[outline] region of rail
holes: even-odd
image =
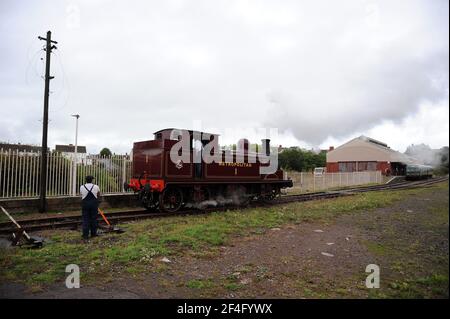
[[[428,180],[416,181],[412,182],[408,181],[391,185],[375,185],[367,187],[359,187],[330,192],[319,192],[295,195],[285,195],[280,197],[271,203],[263,203],[255,202],[250,205],[256,207],[284,204],[293,202],[308,201],[341,197],[346,196],[351,196],[358,193],[374,191],[409,189],[421,187],[425,187],[448,180],[448,176]],[[225,206],[221,207],[208,208],[203,210],[190,209],[174,213],[150,212],[142,209],[138,209],[107,213],[106,215],[109,221],[113,224],[134,220],[194,214],[201,214],[226,210],[240,209],[243,207],[233,207]],[[23,229],[29,232],[46,229],[67,228],[75,228],[81,225],[81,219],[79,215],[66,215],[64,216],[17,220]],[[10,222],[0,222],[0,234],[9,234],[16,230],[12,227]],[[99,223],[103,222],[99,217]]]

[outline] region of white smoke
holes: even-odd
[[[441,158],[443,154],[444,149],[433,149],[429,146],[425,144],[421,144],[415,145],[413,144],[408,147],[405,154],[412,157],[422,164],[429,165],[435,167],[441,165]]]
[[[448,71],[449,67],[448,34],[448,1],[436,1],[430,6],[423,2],[411,1],[377,2],[370,12],[376,7],[376,22],[367,23],[364,19],[356,19],[370,1],[360,2],[350,9],[333,7],[336,11],[336,16],[332,16],[329,20],[313,23],[309,28],[314,37],[303,35],[297,39],[303,44],[295,52],[298,59],[294,64],[285,65],[280,61],[282,70],[295,69],[299,73],[286,78],[280,78],[279,88],[274,89],[268,94],[267,98],[273,106],[266,122],[270,126],[278,125],[281,131],[288,129],[300,140],[316,145],[323,141],[329,136],[339,137],[346,136],[356,131],[364,131],[386,120],[400,121],[408,115],[416,112],[422,102],[427,101],[434,103],[443,99],[448,99]]]

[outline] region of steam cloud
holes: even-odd
[[[277,125],[282,130],[288,129],[300,140],[317,145],[329,136],[340,137],[356,131],[363,131],[380,123],[386,119],[398,121],[411,114],[415,113],[422,102],[427,101],[435,103],[443,99],[448,99],[448,2],[438,2],[427,8],[421,3],[413,1],[411,7],[407,8],[398,16],[389,11],[392,3],[380,2],[375,7],[376,22],[365,20],[359,20],[351,14],[356,14],[359,10],[352,10],[345,16],[349,23],[333,17],[322,24],[314,34],[314,38],[303,38],[301,47],[297,51],[298,62],[285,67],[294,69],[299,72],[296,76],[283,79],[279,88],[270,92],[267,97],[273,107],[266,123],[272,126]],[[363,9],[368,2],[358,8]]]

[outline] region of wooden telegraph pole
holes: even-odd
[[[46,45],[45,49],[46,53],[45,85],[44,100],[43,123],[42,143],[41,154],[40,181],[40,201],[39,212],[46,212],[47,208],[46,197],[46,189],[47,185],[46,181],[47,177],[47,154],[48,120],[49,98],[49,90],[50,80],[54,78],[53,76],[50,76],[50,61],[52,49],[58,48],[54,45],[58,42],[51,40],[51,32],[48,30],[46,38],[38,36],[38,39],[46,41]]]

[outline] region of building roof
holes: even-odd
[[[40,152],[41,150],[41,146],[30,145],[24,144],[16,144],[4,143],[0,143],[0,149],[2,149],[5,151],[12,150],[10,151],[29,152]]]
[[[165,128],[167,129],[162,129],[158,131],[154,132],[155,135],[159,133],[161,133],[167,131],[171,132],[172,131],[180,132],[183,131],[188,131],[191,136],[194,133],[199,134],[203,134],[214,135],[219,136],[219,134],[215,134],[204,132],[197,131],[184,129],[172,128]]]
[[[374,161],[381,162],[379,161],[392,162],[400,162],[406,164],[415,163],[418,161],[413,158],[397,151],[391,149],[386,143],[362,135],[357,137],[327,153],[327,162],[365,161]]]
[[[74,153],[75,151],[75,146],[71,144],[67,145],[56,145],[55,147],[55,151],[57,152]],[[86,146],[77,146],[77,153],[86,153]]]

